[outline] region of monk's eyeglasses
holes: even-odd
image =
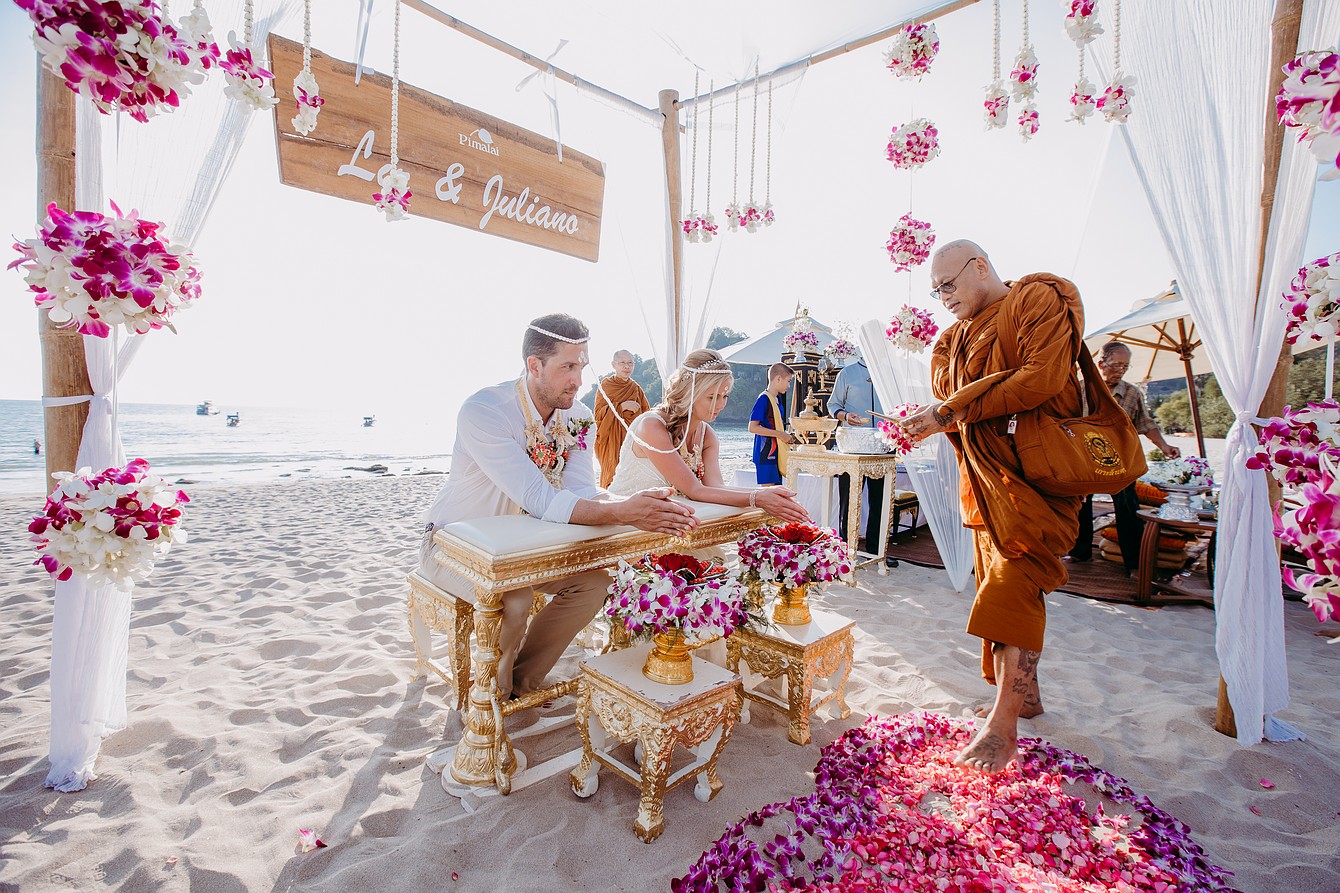
[[[931,297],[938,301],[943,301],[947,295],[953,294],[956,289],[955,281],[966,269],[968,265],[979,258],[975,256],[968,259],[958,273],[945,282],[938,286],[931,288],[930,293]]]

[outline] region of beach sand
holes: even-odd
[[[851,719],[816,721],[812,745],[791,745],[781,719],[756,708],[752,724],[737,727],[718,768],[726,787],[706,805],[683,786],[666,797],[666,833],[650,846],[633,836],[637,791],[605,771],[595,797],[577,800],[562,774],[503,798],[457,800],[445,793],[424,760],[440,743],[448,715],[446,686],[413,679],[414,659],[406,627],[404,575],[416,555],[418,516],[443,479],[429,476],[198,489],[186,517],[192,540],[161,563],[153,579],[136,590],[129,646],[129,727],[105,740],[95,782],[81,793],[59,794],[44,789],[51,598],[47,577],[31,564],[23,527],[39,505],[13,497],[0,500],[0,778],[0,890],[315,891],[665,890],[729,824],[755,807],[810,791],[819,748],[870,714],[924,708],[961,716],[990,693],[979,677],[979,643],[962,632],[970,599],[949,589],[943,572],[904,565],[884,578],[862,570],[858,587],[831,586],[816,603],[857,619],[857,663],[848,687]],[[1293,703],[1279,715],[1307,733],[1308,741],[1243,748],[1212,730],[1217,676],[1212,611],[1194,606],[1148,610],[1058,595],[1049,597],[1048,647],[1040,669],[1046,713],[1021,729],[1091,757],[1186,823],[1213,861],[1233,871],[1242,891],[1340,891],[1340,744],[1335,734],[1340,698],[1335,674],[1340,646],[1325,643],[1314,617],[1301,603],[1284,603]],[[298,829],[314,828],[329,847],[303,855],[296,851]],[[576,733],[565,729],[541,740],[545,752],[573,747]]]

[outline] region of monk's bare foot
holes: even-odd
[[[1004,735],[987,725],[955,759],[953,765],[989,774],[993,774],[1004,770],[1017,754],[1017,737]]]
[[[1024,704],[1019,713],[1019,718],[1030,719],[1042,714],[1044,710],[1039,694],[1031,693],[1025,699]],[[973,712],[976,717],[984,719],[989,717],[994,706],[994,702],[985,702],[975,707]]]

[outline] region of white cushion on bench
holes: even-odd
[[[508,515],[457,522],[445,526],[441,529],[490,556],[507,555],[574,545],[617,535],[634,533],[638,530],[630,526],[616,525],[596,526],[552,523],[523,515]],[[680,500],[694,509],[696,517],[703,522],[716,521],[749,511],[731,507]]]

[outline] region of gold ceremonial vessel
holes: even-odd
[[[802,584],[795,587],[780,586],[778,596],[775,602],[772,618],[775,624],[788,626],[798,626],[810,623],[811,617],[807,599],[808,591],[810,584]]]
[[[642,671],[645,676],[655,682],[671,685],[685,684],[693,680],[692,658],[690,654],[690,646],[686,643],[684,633],[678,629],[670,629],[663,632],[655,633],[653,637],[653,647],[647,658]]]
[[[791,426],[795,435],[800,442],[794,449],[801,452],[813,452],[824,451],[832,440],[839,423],[836,419],[822,416],[817,412],[818,397],[812,393],[805,401],[806,409],[791,418]]]

